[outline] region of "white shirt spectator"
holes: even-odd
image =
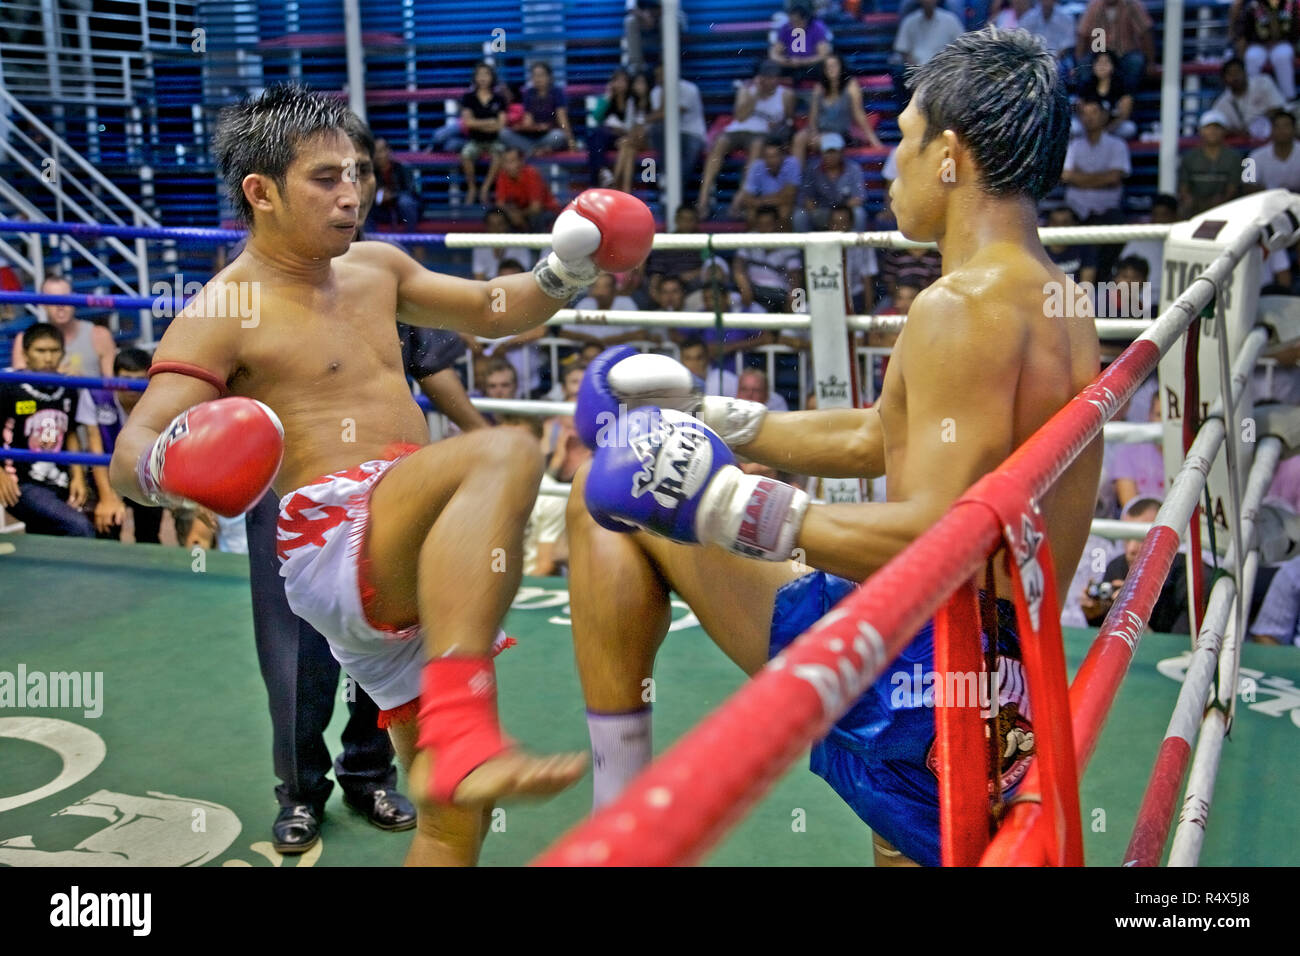
[[[708,135],[701,95],[697,86],[692,82],[682,79],[679,83],[679,99],[681,132],[704,139]],[[663,90],[661,86],[655,86],[650,93],[651,109],[656,110],[661,108],[663,97]]]
[[[1288,154],[1284,159],[1276,154],[1276,147],[1271,142],[1251,152],[1248,157],[1254,162],[1256,182],[1265,189],[1281,188],[1300,192],[1300,149],[1293,140]]]
[[[801,276],[803,267],[801,254],[797,251],[790,249],[769,249],[747,248],[738,251],[736,255],[737,262],[742,261],[747,265],[747,274],[751,285],[769,288],[790,290],[793,286],[791,279]]]
[[[964,25],[958,17],[943,8],[936,8],[932,16],[927,18],[924,10],[916,10],[901,21],[894,45],[894,51],[909,57],[914,64],[924,64],[965,31]]]
[[[717,395],[735,398],[738,390],[738,378],[734,373],[725,369],[720,371],[716,366],[711,365],[705,383],[705,393],[709,395]]]
[[[626,333],[628,326],[622,326],[599,324],[580,324],[574,323],[563,325],[563,330],[573,330],[602,339],[609,338]],[[636,302],[631,297],[624,295],[619,295],[614,298],[609,310],[624,310],[633,311],[638,309]],[[578,310],[596,310],[600,308],[594,297],[587,295],[573,307]]]
[[[523,267],[524,271],[530,270],[533,264],[533,251],[522,247],[512,247],[498,248],[478,247],[472,250],[472,274],[485,280],[497,278],[500,261],[504,259],[514,259]]]
[[[1131,172],[1130,154],[1126,141],[1103,131],[1095,144],[1085,135],[1070,140],[1063,169],[1094,174],[1118,169],[1126,178]],[[1068,186],[1065,191],[1065,200],[1081,221],[1091,216],[1120,209],[1123,190],[1121,186],[1097,189]]]
[[[1044,20],[1040,6],[1034,6],[1019,19],[1019,28],[1042,38],[1047,49],[1058,56],[1062,50],[1073,50],[1076,42],[1076,17],[1065,11],[1059,3],[1054,7],[1051,17]]]
[[[874,248],[853,246],[845,249],[845,258],[847,277],[847,283],[850,293],[855,295],[864,291],[866,281],[879,273],[877,256]]]
[[[1247,132],[1256,139],[1269,136],[1270,124],[1268,115],[1272,110],[1285,106],[1284,99],[1271,77],[1261,74],[1247,78],[1247,92],[1239,98],[1229,89],[1225,89],[1213,103],[1210,109],[1222,112],[1228,121],[1230,132]]]

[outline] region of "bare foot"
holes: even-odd
[[[562,791],[575,783],[584,775],[586,768],[586,755],[581,753],[537,756],[513,748],[493,757],[469,773],[455,789],[452,803],[459,806],[479,804],[492,805],[496,800],[516,797],[546,797]],[[425,793],[425,779],[429,766],[427,753],[421,752],[415,757],[410,771],[411,793],[417,795]]]

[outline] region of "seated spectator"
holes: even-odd
[[[474,279],[481,281],[498,277],[505,262],[512,262],[520,272],[529,270],[533,263],[534,252],[526,247],[488,247],[480,246],[474,248],[472,252],[471,268]],[[489,234],[504,234],[514,231],[510,221],[504,210],[498,207],[492,207],[484,215],[484,231]]]
[[[1251,640],[1263,644],[1300,646],[1300,557],[1281,564],[1269,585],[1263,603],[1250,627]]]
[[[938,251],[919,248],[885,250],[881,256],[880,273],[887,295],[893,300],[896,296],[897,288],[902,285],[911,285],[922,291],[942,276],[942,257]]]
[[[857,314],[870,314],[875,305],[874,284],[879,270],[877,254],[874,248],[866,246],[847,246],[844,250],[846,274],[846,284],[850,294],[852,311]],[[845,206],[836,205],[831,207],[826,229],[832,232],[862,231],[865,226],[860,227],[854,220],[854,211]]]
[[[1255,189],[1270,189],[1281,188],[1300,193],[1300,151],[1296,151],[1296,125],[1294,115],[1285,109],[1276,109],[1270,115],[1270,142],[1251,152],[1249,157],[1254,164]]]
[[[1023,29],[1023,18],[1034,5],[1032,0],[991,0],[989,23],[1001,30],[1008,30]]]
[[[524,162],[524,152],[516,147],[508,147],[502,155],[501,168],[496,180],[496,202],[506,216],[512,228],[522,231],[544,231],[549,228],[549,218],[559,211],[559,205],[539,172]]]
[[[646,338],[646,332],[640,328],[592,323],[580,324],[567,324],[563,326],[563,336],[585,344],[594,344],[604,348],[627,342],[640,340]],[[636,303],[629,297],[617,295],[615,277],[608,273],[601,273],[590,288],[587,295],[576,303],[575,309],[582,311],[593,310],[609,310],[632,311],[637,309]]]
[[[617,179],[617,173],[607,165],[607,153],[617,149],[631,128],[635,112],[631,87],[631,78],[627,71],[621,67],[615,69],[591,115],[594,124],[587,129],[586,134],[588,153],[588,181],[593,186],[609,187],[614,185]],[[616,161],[616,167],[621,158],[621,154]]]
[[[1062,77],[1068,81],[1074,69],[1074,53],[1076,38],[1076,24],[1075,17],[1054,0],[1039,0],[1038,4],[1019,17],[1019,28],[1037,36],[1043,41],[1044,47],[1056,57],[1060,65]]]
[[[790,312],[790,295],[796,284],[802,284],[803,262],[799,250],[790,248],[744,248],[736,253],[733,263],[733,274],[743,299],[748,302],[756,302],[769,312]],[[773,206],[761,206],[756,210],[753,229],[759,233],[770,233],[778,230],[778,211]]]
[[[842,57],[832,53],[823,63],[811,98],[808,126],[794,135],[792,153],[802,166],[809,150],[818,151],[823,149],[822,136],[829,133],[838,134],[842,149],[853,134],[873,148],[883,148],[874,130],[872,117],[868,117],[864,110],[861,87],[856,77],[845,75]]]
[[[200,507],[171,509],[176,534],[177,544],[188,551],[197,547],[203,550],[218,550],[218,518],[210,511]]]
[[[773,61],[764,61],[754,79],[737,90],[732,112],[732,120],[713,144],[706,161],[696,205],[701,219],[708,219],[711,194],[722,165],[729,154],[738,149],[746,149],[751,164],[756,160],[768,138],[774,136],[785,138],[791,134],[795,108],[795,95],[791,89],[780,85],[781,66]]]
[[[1046,245],[1045,249],[1052,262],[1066,274],[1077,282],[1093,284],[1097,280],[1096,259],[1096,246],[1089,244],[1077,244],[1075,245]],[[1048,211],[1046,226],[1053,228],[1070,228],[1078,225],[1077,217],[1069,206],[1059,206]]]
[[[1102,624],[1142,547],[1143,539],[1124,541],[1124,553],[1110,561],[1098,579],[1093,580],[1078,598],[1089,627],[1097,627]],[[1149,629],[1158,633],[1189,634],[1189,622],[1186,562],[1180,557],[1175,558],[1149,618]],[[1144,496],[1134,499],[1123,511],[1122,520],[1137,523],[1153,522],[1163,501],[1157,496]],[[1207,575],[1213,571],[1207,567]]]
[[[486,368],[483,389],[484,397],[492,399],[519,399],[518,378],[515,368],[505,359],[491,359]]]
[[[1293,0],[1244,0],[1239,6],[1235,17],[1230,24],[1230,31],[1237,56],[1243,59],[1247,73],[1252,76],[1260,76],[1266,63],[1271,64],[1278,89],[1288,103],[1296,98],[1295,73],[1295,46],[1300,40],[1300,4]]]
[[[390,226],[405,225],[415,227],[419,222],[420,205],[415,193],[410,174],[402,164],[392,159],[392,151],[386,139],[376,139],[373,157],[377,188],[375,201],[367,228],[372,228],[380,223]]]
[[[651,252],[645,264],[645,272],[649,279],[649,292],[652,299],[656,296],[658,284],[665,275],[676,275],[690,292],[698,289],[701,284],[704,264],[698,250],[688,249],[656,249]],[[677,208],[674,218],[674,234],[683,235],[699,233],[699,219],[697,209],[686,204]]]
[[[865,174],[860,165],[843,155],[843,138],[837,133],[826,133],[821,138],[822,152],[820,157],[809,160],[803,172],[802,185],[794,215],[794,229],[799,232],[826,229],[830,220],[832,209],[843,208],[850,214],[850,228],[842,231],[864,232],[866,225],[866,199]]]
[[[789,8],[787,21],[775,31],[776,36],[769,50],[770,59],[781,65],[787,76],[796,82],[812,78],[820,66],[831,53],[831,34],[824,22],[814,16],[812,6],[807,0],[796,0]]]
[[[500,154],[504,148],[499,136],[505,127],[507,104],[504,98],[496,92],[497,80],[495,69],[489,63],[481,62],[474,69],[474,87],[461,97],[461,125],[469,139],[460,151],[461,168],[467,185],[466,205],[474,205],[478,200],[479,193],[477,185],[476,164],[479,158],[486,153],[490,156],[490,166],[483,182],[483,195],[489,195],[492,182],[498,170]]]
[[[1164,239],[1134,239],[1125,244],[1120,252],[1120,259],[1132,256],[1140,257],[1150,265],[1149,279],[1151,292],[1151,301],[1156,310],[1160,310],[1161,282],[1163,271]],[[1174,196],[1167,194],[1158,194],[1153,201],[1150,222],[1157,224],[1169,224],[1177,221],[1178,201]]]
[[[738,380],[735,374],[729,370],[711,364],[709,348],[702,338],[688,338],[680,344],[680,361],[694,375],[704,383],[704,392],[709,395],[719,395],[733,398],[737,397]]]
[[[1224,116],[1213,110],[1204,112],[1200,119],[1200,145],[1183,154],[1179,163],[1178,178],[1179,197],[1182,219],[1191,218],[1212,208],[1237,198],[1241,191],[1242,155],[1224,144],[1227,122]]]
[[[500,136],[505,146],[517,148],[525,155],[541,155],[566,148],[570,151],[577,151],[577,143],[570,124],[563,90],[553,86],[553,72],[547,62],[534,62],[530,69],[531,85],[525,89],[521,99],[522,117],[519,122],[501,131]]]
[[[618,152],[613,177],[613,185],[624,192],[633,193],[638,166],[638,157],[648,147],[648,127],[650,108],[650,92],[651,84],[649,76],[643,72],[631,77],[629,103],[626,110],[626,130],[617,140]],[[642,182],[654,182],[653,171],[647,166],[641,171],[646,174],[641,177]]]
[[[105,498],[98,491],[103,486],[99,480],[100,465],[92,469],[96,474],[95,493],[82,510],[94,522],[97,538],[120,540],[126,509],[132,513],[134,542],[158,544],[163,508],[145,505],[128,499],[124,501],[108,488],[111,495]],[[87,393],[95,406],[100,444],[103,453],[111,454],[115,447],[117,437],[143,393],[127,389],[87,389]],[[139,347],[120,350],[114,360],[113,377],[145,381],[151,361],[150,355]]]
[[[80,537],[95,537],[94,526],[80,511],[88,496],[83,466],[69,466],[67,470],[51,461],[17,461],[4,459],[3,448],[19,448],[41,452],[81,451],[75,426],[86,425],[92,435],[98,437],[96,412],[88,395],[71,387],[0,382],[0,487],[0,504],[16,519],[24,523],[28,533]],[[64,354],[62,333],[50,323],[36,323],[28,328],[24,337],[25,368],[32,372],[57,374]]]
[[[1112,459],[1111,470],[1118,505],[1122,508],[1137,497],[1163,497],[1165,489],[1165,473],[1161,446],[1154,442],[1119,443],[1115,448]],[[1162,421],[1158,391],[1152,394],[1149,402],[1148,421],[1156,422]]]
[[[764,144],[760,161],[750,165],[742,186],[733,199],[728,212],[732,218],[743,217],[752,228],[756,210],[761,206],[776,207],[780,226],[789,224],[802,178],[799,163],[785,151],[783,140],[778,137],[769,137]]]
[[[1080,100],[1094,100],[1102,104],[1110,118],[1104,131],[1128,141],[1137,135],[1137,127],[1131,119],[1133,104],[1131,91],[1117,73],[1118,60],[1112,52],[1104,50],[1098,52],[1093,58],[1091,75],[1081,84],[1079,96]],[[1082,125],[1076,120],[1072,127],[1072,135],[1083,135]]]
[[[580,466],[591,458],[591,452],[578,437],[572,416],[556,416],[547,419],[543,424],[542,451],[547,462],[546,474],[554,481],[564,484],[571,484]],[[566,366],[563,377],[563,402],[575,402],[587,367],[586,363],[579,361]]]
[[[937,0],[920,0],[919,9],[901,16],[893,50],[902,57],[903,66],[917,66],[925,64],[936,54],[965,31],[965,25],[958,16],[945,9],[939,9]]]
[[[657,311],[674,312],[680,312],[685,310],[685,300],[686,292],[684,284],[678,276],[672,275],[663,275],[660,280],[652,300]]]
[[[1106,225],[1122,222],[1123,182],[1131,173],[1130,151],[1125,141],[1105,131],[1110,119],[1105,106],[1096,100],[1081,100],[1077,109],[1084,134],[1070,140],[1060,180],[1065,186],[1065,200],[1083,225]],[[1097,271],[1099,276],[1108,276],[1118,256],[1118,249],[1112,245],[1102,245],[1097,252]]]
[[[708,264],[696,289],[687,293],[684,307],[686,311],[712,311],[712,307],[706,307],[704,291],[716,287],[724,300],[724,311],[764,313],[763,308],[750,301],[744,301],[731,277],[731,271],[725,260],[716,255]],[[693,330],[687,333],[687,338],[696,335],[702,330]]]
[[[9,264],[4,260],[0,258],[0,291],[7,292],[15,292],[22,291],[23,286],[17,275]],[[6,322],[11,321],[17,317],[19,307],[12,303],[0,303],[0,321]],[[1,124],[4,118],[0,117]]]
[[[678,173],[684,195],[687,182],[699,165],[707,137],[707,129],[702,99],[698,86],[694,83],[679,77],[678,101],[680,133],[680,169]],[[671,172],[664,167],[667,160],[664,142],[664,109],[663,66],[657,65],[654,72],[655,84],[650,93],[650,111],[647,118],[651,143],[659,158],[661,174],[666,176]]]
[[[1153,23],[1141,0],[1090,0],[1078,22],[1075,50],[1076,59],[1083,77],[1091,75],[1091,60],[1098,50],[1110,50],[1119,60],[1119,75],[1126,89],[1137,92],[1149,67],[1154,61]]]
[[[770,388],[767,374],[760,369],[748,368],[739,375],[736,398],[743,400],[750,401],[765,405],[771,411],[784,412],[789,410],[788,404],[781,394]]]
[[[1096,306],[1096,316],[1100,318],[1121,319],[1151,318],[1154,314],[1148,279],[1150,268],[1145,260],[1136,256],[1119,259],[1113,280],[1101,289]]]
[[[1214,101],[1210,108],[1224,115],[1228,136],[1262,139],[1269,135],[1271,114],[1276,110],[1284,109],[1285,102],[1273,79],[1263,74],[1248,76],[1243,62],[1235,57],[1226,61],[1220,70],[1225,89]]]

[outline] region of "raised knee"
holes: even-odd
[[[524,428],[498,427],[483,432],[485,444],[482,460],[483,465],[494,470],[494,480],[512,480],[534,489],[539,485],[544,468],[544,464],[537,440]]]
[[[575,475],[571,485],[566,508],[566,526],[571,536],[576,531],[586,530],[591,520],[586,507],[584,496],[585,483],[590,467],[590,461],[583,463]]]

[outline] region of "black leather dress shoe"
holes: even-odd
[[[316,844],[320,837],[321,815],[312,805],[294,805],[281,808],[272,828],[274,849],[279,853],[286,855],[303,853]]]
[[[378,789],[361,794],[344,794],[345,804],[364,816],[375,826],[386,831],[400,831],[413,828],[416,824],[416,812],[411,802],[399,793],[383,789]]]

